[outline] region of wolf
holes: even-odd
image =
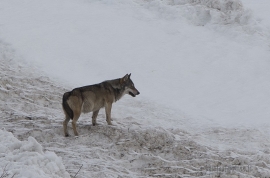
[[[65,137],[69,136],[67,129],[67,125],[71,118],[72,120],[72,126],[75,136],[78,136],[77,128],[76,127],[76,123],[82,113],[93,112],[92,117],[92,125],[95,126],[96,124],[96,119],[100,109],[105,107],[106,116],[106,120],[108,125],[112,125],[111,120],[111,114],[112,104],[122,98],[126,94],[130,94],[133,98],[141,93],[136,89],[134,84],[130,77],[131,77],[131,74],[126,74],[124,77],[112,80],[108,80],[97,84],[85,86],[73,89],[72,91],[64,93],[62,100],[62,107],[65,115],[65,119],[63,123],[64,133]]]

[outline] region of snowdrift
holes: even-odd
[[[32,137],[28,137],[28,140],[24,141],[20,141],[14,137],[12,133],[0,129],[0,166],[2,170],[0,173],[3,177],[10,176],[8,177],[33,178],[49,178],[47,177],[56,178],[61,178],[65,177],[66,178],[70,177],[66,171],[61,158],[57,156],[54,152],[47,151],[43,152],[42,146]]]

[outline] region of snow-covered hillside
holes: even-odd
[[[4,130],[0,132],[2,137],[9,136],[15,143],[23,145],[11,148],[1,139],[1,167],[7,167],[8,175],[16,177],[29,176],[23,169],[35,170],[31,177],[68,177],[67,172],[73,176],[80,170],[76,177],[174,177],[178,176],[191,177],[206,177],[210,175],[220,175],[224,177],[270,177],[269,141],[270,93],[269,71],[270,65],[270,26],[267,9],[270,5],[266,0],[259,5],[249,0],[208,0],[204,1],[196,0],[149,1],[139,0],[111,0],[91,1],[81,0],[37,1],[1,0],[0,5],[0,39],[1,81],[0,93],[1,125]],[[99,126],[91,126],[90,114],[82,116],[78,122],[79,137],[64,138],[62,128],[63,114],[61,108],[61,98],[63,93],[75,87],[91,84],[120,77],[131,72],[133,81],[142,94],[135,98],[126,96],[114,105],[112,110],[113,126],[108,126],[105,122],[103,110],[98,117]],[[18,159],[7,154],[25,154],[22,146],[30,149],[29,155],[35,155],[34,161],[16,163]],[[27,163],[30,167],[14,170],[18,165]],[[217,167],[237,170],[231,171],[215,171]],[[23,146],[36,143],[38,150]],[[12,132],[17,139],[7,132]],[[42,167],[43,163],[49,166]]]
[[[71,88],[98,82],[112,78],[117,78],[129,72],[133,73],[133,78],[138,88],[143,91],[141,96],[183,111],[199,122],[208,120],[215,121],[215,125],[224,126],[244,126],[265,125],[270,115],[268,108],[270,101],[267,97],[270,85],[268,80],[269,72],[269,30],[263,23],[259,23],[250,10],[244,8],[239,1],[224,1],[225,3],[217,3],[223,1],[161,1],[157,0],[149,1],[72,1],[32,1],[2,0],[0,4],[2,8],[0,12],[1,27],[0,31],[2,40],[11,44],[24,59],[60,82],[65,81]]]

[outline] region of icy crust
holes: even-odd
[[[160,18],[169,19],[182,19],[183,17],[193,24],[200,26],[213,25],[211,28],[218,30],[224,29],[224,25],[229,26],[240,27],[248,33],[253,33],[257,31],[262,31],[261,27],[255,19],[251,10],[247,8],[245,8],[241,0],[129,0],[131,1],[122,0],[112,1],[102,0],[103,3],[112,5],[113,4],[118,5],[125,4],[129,4],[133,6],[137,4],[150,10]],[[94,1],[83,0],[83,2],[92,2]],[[140,18],[144,18],[141,15]],[[221,25],[223,26],[215,26],[217,25]]]
[[[236,24],[245,25],[248,23],[252,16],[250,11],[244,9],[241,1],[239,0],[174,0],[171,2],[175,5],[189,5],[190,15],[195,16],[197,20],[195,22],[199,25],[204,25],[209,22],[217,24]]]
[[[115,118],[113,122],[114,126],[107,126],[105,119],[105,115],[103,111],[98,115],[98,126],[92,126],[89,115],[82,115],[78,123],[79,137],[72,136],[68,138],[64,138],[62,129],[63,115],[61,108],[61,96],[65,90],[57,84],[38,74],[30,72],[24,68],[12,63],[11,57],[13,52],[2,46],[0,61],[0,75],[1,79],[0,102],[1,117],[0,125],[8,131],[0,131],[1,139],[1,158],[0,165],[7,170],[8,175],[18,177],[69,177],[68,173],[75,176],[78,171],[76,178],[103,177],[202,177],[216,176],[229,178],[236,177],[244,178],[253,177],[265,177],[270,176],[270,162],[269,149],[262,150],[255,152],[240,151],[233,148],[222,150],[205,146],[196,142],[193,135],[181,129],[166,129],[138,123],[139,118]],[[123,109],[127,109],[130,99],[122,103],[116,103]],[[142,103],[132,101],[134,112]],[[73,130],[69,124],[68,129],[71,134]],[[63,162],[56,154],[62,157]],[[42,152],[42,146],[46,151]],[[63,163],[67,169],[66,173]]]
[[[229,31],[233,34],[238,33],[234,31],[244,32],[248,34],[258,33],[260,36],[262,32],[263,34],[269,36],[269,34],[265,28],[254,18],[251,10],[245,8],[240,0],[136,0],[139,4],[156,13],[160,17],[167,19],[182,19],[183,17],[193,24],[199,26],[204,26],[209,25],[208,27],[215,30],[220,32]],[[229,29],[233,26],[233,29]]]
[[[150,3],[153,7],[159,6],[159,11],[166,15],[166,11],[175,11],[176,14],[182,15],[197,25],[206,25],[207,23],[218,24],[224,24],[222,25],[233,24],[246,25],[251,21],[252,17],[251,11],[244,9],[241,0],[166,0],[162,1],[158,0],[151,0]],[[171,7],[166,7],[163,5],[170,5]]]
[[[17,178],[49,178],[47,177],[57,178],[70,177],[66,171],[61,159],[54,153],[49,151],[43,152],[42,147],[34,138],[30,136],[27,141],[20,141],[14,137],[12,133],[0,129],[0,167],[2,168],[3,172],[1,175]]]

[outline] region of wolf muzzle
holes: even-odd
[[[140,93],[136,88],[135,93],[133,89],[132,93],[130,90],[129,95],[131,95],[133,97],[137,97],[135,96],[140,94]]]

